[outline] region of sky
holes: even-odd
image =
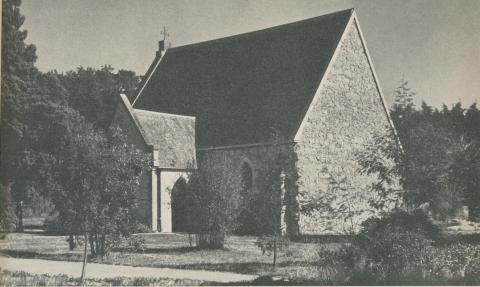
[[[62,72],[75,69],[80,66],[97,68],[107,64],[117,69],[133,70],[138,74],[143,75],[153,60],[163,27],[167,28],[173,47],[253,31],[317,16],[344,9],[355,8],[377,75],[388,105],[393,104],[393,93],[402,78],[408,80],[410,87],[417,93],[415,101],[418,106],[423,99],[432,106],[439,107],[444,103],[449,106],[459,101],[466,107],[480,100],[480,0],[23,0],[21,10],[26,18],[23,28],[28,31],[27,42],[37,45],[37,65],[41,71],[55,70]]]

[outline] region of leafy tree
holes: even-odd
[[[370,175],[376,175],[377,181],[373,183],[369,189],[377,195],[370,202],[371,207],[384,212],[392,208],[399,208],[402,206],[403,192],[398,184],[403,184],[402,180],[406,172],[405,159],[405,155],[400,144],[396,139],[395,133],[392,130],[389,134],[374,135],[370,141],[362,152],[357,153],[357,161],[361,168],[361,172]]]
[[[296,219],[298,205],[296,199],[298,192],[297,179],[298,181],[298,173],[296,167],[297,156],[293,151],[295,147],[286,140],[277,129],[273,129],[270,135],[271,149],[274,154],[272,161],[268,164],[269,168],[263,175],[266,183],[254,197],[252,207],[254,217],[250,224],[256,228],[256,233],[257,237],[256,244],[261,250],[262,254],[273,255],[272,265],[275,269],[278,256],[290,243],[289,239],[298,237],[298,223]]]
[[[260,192],[255,199],[256,206],[253,206],[254,214],[253,220],[250,223],[256,230],[257,239],[256,244],[261,250],[263,254],[273,254],[272,263],[273,268],[275,268],[279,252],[289,245],[288,233],[285,225],[288,224],[288,215],[286,207],[288,205],[289,198],[287,190],[287,183],[289,180],[287,173],[290,162],[290,156],[286,153],[280,151],[272,164],[268,173],[266,176],[267,180],[267,184],[266,189]],[[280,144],[275,147],[279,150],[281,149]]]
[[[474,102],[465,113],[465,140],[470,143],[466,147],[463,156],[459,156],[456,160],[456,166],[459,168],[455,168],[456,174],[454,175],[457,179],[465,184],[465,201],[469,209],[469,214],[470,220],[480,221],[480,128],[480,112]]]
[[[136,73],[132,71],[124,70],[119,70],[115,78],[118,86],[119,85],[120,86],[120,90],[127,96],[131,103],[135,100],[134,98],[136,94],[136,90],[140,82],[140,77],[136,75]]]
[[[62,84],[68,92],[69,95],[68,102],[71,107],[79,111],[82,116],[89,122],[93,124],[95,128],[99,129],[107,130],[111,123],[115,109],[117,106],[118,94],[123,91],[131,100],[135,93],[135,88],[139,81],[139,77],[132,71],[121,70],[114,74],[113,68],[109,66],[104,66],[99,69],[79,67],[76,71],[71,71],[60,76]]]
[[[403,152],[394,146],[382,144],[385,140],[381,137],[376,137],[372,145],[363,156],[361,162],[364,172],[369,173],[376,172],[379,176],[379,180],[374,190],[380,191],[384,196],[392,192],[383,187],[383,182],[389,178],[398,177],[404,190],[402,196],[407,208],[412,210],[423,204],[427,203],[435,214],[446,216],[452,215],[462,201],[461,193],[455,192],[449,176],[451,167],[457,154],[462,150],[460,144],[445,128],[436,128],[430,124],[426,123],[415,127],[404,133]],[[383,150],[386,158],[396,163],[394,169],[387,169],[384,159],[375,150]]]
[[[402,165],[403,157],[400,146],[393,131],[385,134],[374,135],[362,148],[355,151],[355,162],[351,164],[338,166],[331,168],[323,167],[322,172],[322,179],[318,184],[318,191],[303,199],[302,210],[305,214],[319,215],[327,220],[326,229],[330,231],[342,228],[344,233],[353,235],[359,231],[360,223],[367,218],[378,216],[402,205],[402,192],[399,182],[404,170]],[[376,179],[367,184],[364,177],[358,177],[358,172]],[[385,130],[391,130],[386,125]]]
[[[136,213],[138,206],[136,191],[141,174],[147,170],[150,163],[146,154],[126,144],[126,140],[119,129],[111,129],[106,132],[95,131],[92,125],[86,122],[76,111],[71,110],[63,114],[65,122],[63,136],[51,163],[47,164],[51,188],[51,196],[61,225],[70,235],[77,234],[84,234],[84,256],[81,279],[83,281],[87,259],[87,245],[90,245],[90,252],[92,256],[103,256],[113,247],[119,244],[123,238],[128,238],[136,230],[138,225]]]
[[[459,195],[453,194],[450,196],[461,196],[464,204],[468,206],[469,212],[469,219],[475,221],[480,221],[480,142],[473,142],[467,143],[463,142],[460,152],[455,155],[455,158],[452,164],[449,168],[449,172],[448,176],[450,180],[450,184]]]
[[[472,217],[478,205],[477,192],[479,186],[477,161],[478,157],[478,125],[480,117],[475,104],[466,111],[459,102],[449,109],[445,104],[441,110],[434,109],[423,101],[420,111],[415,109],[404,98],[414,98],[404,80],[396,93],[396,100],[391,112],[392,118],[396,127],[404,152],[397,152],[392,146],[382,144],[383,139],[377,137],[371,146],[368,153],[363,156],[363,166],[365,173],[377,172],[383,177],[388,177],[390,173],[398,176],[404,190],[404,201],[409,208],[415,208],[423,204],[427,204],[435,216],[442,220],[453,216],[461,205],[467,203]],[[397,164],[394,170],[389,170],[385,165],[382,158],[377,155],[377,149],[384,151],[378,154],[383,154]]]
[[[139,178],[148,165],[148,157],[142,152],[137,150],[133,147],[125,144],[125,138],[118,129],[112,129],[105,133],[96,131],[77,114],[73,113],[68,123],[72,124],[55,158],[55,165],[50,171],[53,175],[54,188],[51,196],[62,225],[71,234],[84,234],[88,238],[92,256],[102,256],[118,243],[123,237],[127,237],[135,230],[138,223],[135,214],[138,207],[136,191],[138,184]]]

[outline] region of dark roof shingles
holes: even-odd
[[[195,139],[195,118],[154,112],[133,109],[137,122],[148,145],[153,145],[155,150],[158,150],[158,155],[159,167],[164,168],[185,169],[196,168]]]
[[[169,49],[154,72],[134,106],[141,109],[192,116],[196,116],[197,147],[209,147],[268,142],[273,129],[279,131],[284,138],[293,139],[305,114],[351,15],[352,9],[267,29],[225,38]]]

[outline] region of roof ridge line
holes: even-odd
[[[175,47],[172,47],[167,50],[171,52],[180,51],[187,48],[206,45],[213,44],[218,41],[232,40],[238,38],[247,37],[254,34],[259,34],[275,30],[280,29],[286,26],[298,25],[307,22],[317,20],[320,18],[331,16],[338,14],[347,13],[345,12],[349,11],[351,16],[355,11],[353,7],[348,9],[342,10],[330,13],[317,16],[283,24],[278,25],[257,30],[232,35],[224,37],[207,40],[189,44],[187,44]]]

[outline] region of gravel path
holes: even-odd
[[[197,280],[223,283],[249,281],[253,280],[258,276],[226,272],[191,270],[164,268],[140,267],[116,265],[92,263],[88,263],[86,270],[86,278],[97,279],[102,279],[118,277],[134,277],[157,278],[184,279]],[[32,274],[39,274],[58,275],[62,274],[75,278],[80,277],[82,265],[82,262],[55,261],[51,260],[10,258],[0,256],[0,268],[5,270],[14,271],[23,271]]]

